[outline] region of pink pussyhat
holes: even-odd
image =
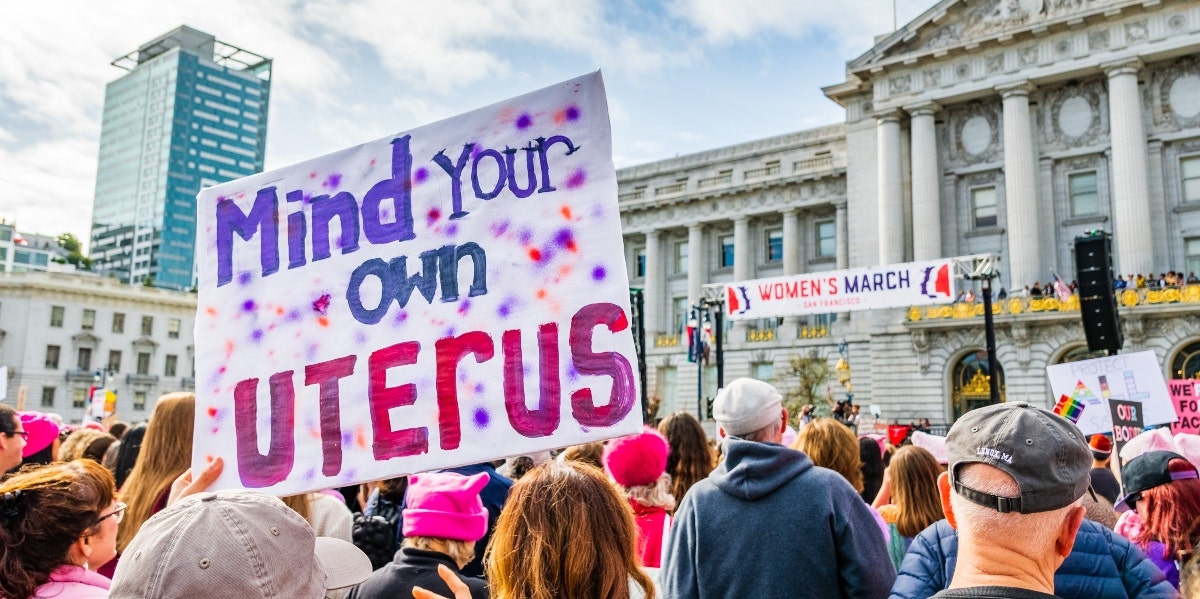
[[[1124,445],[1119,454],[1122,462],[1127,462],[1145,453],[1153,451],[1169,451],[1179,453],[1168,426],[1140,433]]]
[[[1179,433],[1174,436],[1174,441],[1180,455],[1184,456],[1187,460],[1200,469],[1200,435],[1183,433]]]
[[[24,430],[27,434],[26,444],[22,452],[22,457],[27,458],[51,445],[58,437],[60,430],[59,425],[46,414],[39,412],[20,412],[18,416]]]
[[[480,498],[480,493],[490,480],[488,473],[480,473],[469,477],[454,473],[423,473],[410,476],[406,496],[406,509],[402,511],[404,537],[416,536],[467,541],[478,541],[487,533],[488,514]]]

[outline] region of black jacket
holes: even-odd
[[[395,553],[395,560],[372,573],[370,577],[351,591],[347,599],[380,599],[411,598],[413,586],[418,586],[447,597],[454,595],[438,574],[438,564],[445,564],[458,574],[459,570],[450,557],[442,553],[420,550],[408,547],[404,547]],[[472,599],[488,599],[487,583],[481,579],[464,576],[459,573],[460,578],[470,589]]]

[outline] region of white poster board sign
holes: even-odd
[[[758,279],[727,284],[725,290],[725,315],[732,320],[741,320],[952,303],[956,297],[953,260],[937,260],[837,271],[831,271]]]
[[[1111,433],[1113,424],[1108,400],[1121,400],[1141,403],[1145,426],[1175,422],[1177,418],[1157,357],[1152,350],[1135,353],[1071,362],[1047,367],[1056,413],[1075,420],[1083,434]]]
[[[627,280],[606,100],[601,75],[597,72],[482,109],[285,168],[206,189],[198,195],[198,309],[196,327],[197,412],[193,467],[221,455],[226,468],[214,488],[254,488],[285,495],[461,465],[635,433],[641,428]]]

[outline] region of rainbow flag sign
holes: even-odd
[[[1062,395],[1054,407],[1053,412],[1069,420],[1073,423],[1077,423],[1079,418],[1086,406],[1074,397],[1070,397],[1066,395]]]

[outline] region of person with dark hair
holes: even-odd
[[[117,421],[110,425],[107,432],[120,441],[126,431],[129,429],[130,425],[127,423],[121,421]]]
[[[716,466],[716,455],[700,422],[688,412],[677,412],[667,416],[658,425],[658,431],[668,440],[669,448],[666,472],[671,476],[671,491],[677,506],[691,487],[708,476]]]
[[[1095,434],[1090,437],[1089,444],[1093,460],[1090,475],[1092,488],[1099,495],[1103,497],[1111,504],[1115,505],[1120,494],[1120,485],[1110,467],[1112,447],[1112,443],[1108,436],[1101,434]]]
[[[25,435],[26,443],[22,453],[23,457],[22,464],[48,464],[58,460],[61,430],[59,424],[46,414],[39,412],[20,412],[18,415]]]
[[[72,462],[58,463],[18,473],[0,483],[0,596],[9,598],[60,597],[75,599],[102,599],[108,596],[109,579],[90,570],[92,565],[105,563],[116,554],[115,544],[118,525],[122,519],[125,505],[116,500],[116,490],[111,474],[96,462],[87,459]]]
[[[138,424],[129,429],[124,435],[119,445],[113,468],[114,476],[118,489],[122,489],[130,473],[136,465],[147,429],[147,424]]]
[[[0,403],[0,477],[10,470],[17,468],[22,462],[22,454],[27,442],[27,433],[23,429],[20,421],[15,410],[6,404]]]

